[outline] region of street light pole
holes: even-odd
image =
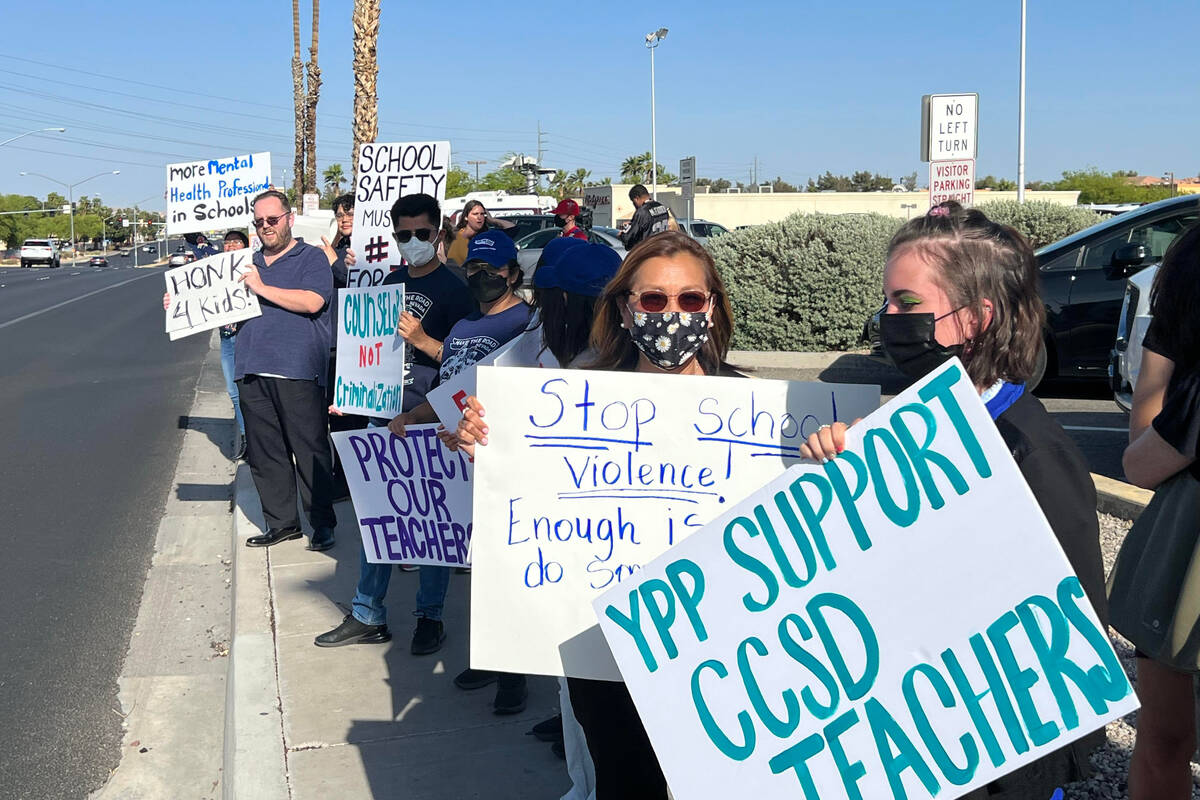
[[[52,127],[28,131],[17,135],[0,142],[1,147],[25,136],[43,132],[64,132],[67,130],[62,127]]]
[[[113,170],[99,173],[69,184],[38,172],[20,171],[21,176],[31,175],[41,177],[68,189],[71,246],[73,263],[77,261],[78,253],[76,248],[74,218],[73,191],[75,187],[93,179],[110,174],[115,175],[120,174],[120,170]]]
[[[1019,85],[1018,138],[1017,183],[1017,203],[1023,203],[1025,199],[1025,140],[1026,76],[1026,0],[1021,0],[1020,27]]]
[[[655,85],[655,51],[660,42],[664,39],[668,32],[668,28],[661,28],[645,36],[646,47],[650,50],[651,62],[651,100],[652,134],[652,199],[657,200],[657,168],[656,145],[656,108]]]

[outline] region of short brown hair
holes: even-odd
[[[252,203],[252,207],[262,200],[274,197],[281,203],[285,213],[290,213],[292,208],[285,193],[274,189],[270,189],[258,194],[254,199]]]
[[[590,368],[605,370],[629,370],[636,366],[639,352],[628,332],[622,329],[621,304],[626,302],[637,271],[649,259],[685,254],[691,256],[701,263],[706,274],[707,289],[713,295],[709,316],[709,339],[696,356],[706,374],[713,375],[728,369],[725,361],[732,336],[732,315],[725,287],[708,251],[685,233],[668,231],[645,239],[629,252],[622,264],[597,301],[591,336],[591,345],[597,356],[588,363]]]
[[[952,200],[933,207],[926,215],[909,221],[893,236],[888,249],[889,260],[898,251],[911,248],[938,271],[938,282],[955,309],[968,308],[981,323],[986,317],[983,300],[992,302],[991,323],[964,344],[962,359],[974,384],[986,387],[1001,379],[1016,383],[1025,382],[1034,375],[1045,329],[1045,309],[1039,293],[1037,263],[1029,242],[1014,228],[993,221],[976,209],[966,209]]]

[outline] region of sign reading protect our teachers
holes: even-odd
[[[1102,627],[1032,494],[960,364],[955,359],[849,430],[844,454],[826,463],[797,465],[595,600],[595,611],[675,796],[681,800],[712,798],[957,798],[1136,709],[1138,702]]]
[[[253,219],[252,203],[255,196],[268,189],[271,184],[270,151],[187,163],[169,164],[166,169],[167,228],[170,235],[249,226]]]
[[[796,462],[800,444],[822,424],[864,416],[878,408],[879,387],[744,379],[492,366],[477,369],[477,394],[486,409],[489,445],[476,447],[475,536],[472,588],[471,667],[515,672],[620,680],[591,608],[591,601],[598,593],[631,577],[641,567]]]
[[[371,143],[361,145],[356,170],[354,221],[351,246],[356,255],[356,265],[348,268],[348,287],[380,285],[390,270],[401,266],[402,258],[392,234],[391,209],[396,200],[404,196],[420,193],[431,195],[441,203],[445,198],[447,176],[450,163],[450,143],[446,141],[408,143]]]
[[[401,412],[405,371],[403,338],[397,334],[398,320],[405,307],[404,284],[393,284],[384,286],[340,289],[337,293],[338,315],[336,370],[333,405],[342,413],[391,418]]]

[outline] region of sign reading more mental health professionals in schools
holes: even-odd
[[[677,800],[728,798],[951,798],[961,796],[1138,708],[1137,699],[1094,611],[961,363],[954,359],[849,430],[845,453],[826,463],[797,465],[722,513],[700,530],[596,599],[594,610]]]
[[[596,625],[590,601],[600,592],[627,579],[645,564],[797,461],[799,445],[822,424],[865,416],[879,406],[879,387],[712,377],[499,367],[477,369],[477,394],[486,409],[490,444],[476,447],[475,536],[472,586],[471,667],[515,672],[617,680],[621,678]]]
[[[396,199],[421,192],[436,197],[441,204],[445,199],[446,179],[450,163],[450,143],[446,141],[408,143],[371,143],[360,146],[355,187],[354,225],[350,244],[356,255],[356,265],[348,269],[348,287],[379,285],[392,268],[400,266],[402,259],[393,237],[390,210]]]
[[[930,207],[948,200],[954,200],[964,206],[973,206],[975,185],[975,161],[971,159],[952,161],[935,161],[930,163]]]
[[[169,301],[166,311],[166,331],[172,340],[225,325],[260,316],[261,310],[257,296],[238,280],[251,264],[252,252],[247,249],[219,253],[184,266],[168,270],[164,274]]]
[[[253,219],[252,202],[255,196],[269,188],[271,184],[270,152],[264,152],[187,163],[171,164],[166,167],[167,225],[170,235],[249,226]]]
[[[403,390],[405,377],[404,340],[397,332],[398,320],[405,307],[404,284],[339,289],[337,293],[338,316],[336,371],[333,406],[345,413],[390,418],[402,412]]]
[[[468,565],[471,534],[471,467],[463,454],[450,452],[436,436],[437,424],[407,426],[406,437],[397,437],[384,428],[332,433],[350,490],[366,557],[370,563],[398,563],[455,566]]]

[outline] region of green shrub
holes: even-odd
[[[1013,227],[1029,238],[1035,250],[1093,225],[1102,220],[1102,216],[1091,210],[1074,206],[1065,206],[1046,201],[1028,201],[1022,204],[1009,200],[997,200],[980,203],[977,208],[993,220]]]
[[[797,214],[778,222],[751,227],[710,241],[710,250],[730,294],[735,323],[733,349],[773,351],[815,351],[851,349],[860,345],[864,321],[881,304],[883,268],[888,241],[903,221],[879,214]]]

